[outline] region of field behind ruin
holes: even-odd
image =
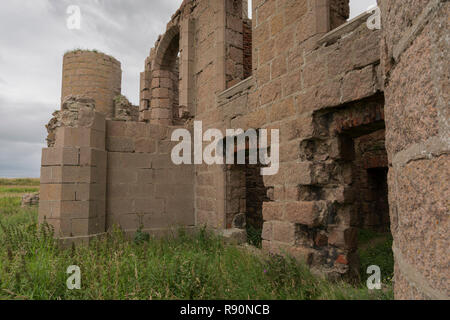
[[[176,230],[177,237],[164,239],[147,239],[143,234],[137,234],[134,241],[126,241],[119,230],[114,231],[103,240],[95,241],[91,245],[62,249],[54,242],[52,231],[48,226],[37,226],[37,208],[20,208],[21,194],[39,191],[39,181],[35,179],[0,179],[0,299],[245,299],[302,299],[393,299],[391,285],[384,285],[384,290],[370,291],[362,284],[354,286],[344,283],[331,283],[313,276],[303,264],[287,259],[264,255],[255,250],[226,244],[220,239],[203,230],[192,236]],[[69,276],[66,271],[71,264],[81,268],[81,290],[67,290],[66,281]]]

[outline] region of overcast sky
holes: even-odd
[[[59,109],[61,87],[62,57],[65,51],[77,48],[98,50],[113,56],[121,62],[123,71],[122,91],[134,104],[138,104],[139,86],[139,73],[144,69],[144,61],[159,34],[163,33],[167,22],[183,0],[15,0],[13,1],[0,1],[0,177],[39,177],[40,159],[41,150],[45,145],[46,130],[45,126],[54,110]],[[81,30],[69,30],[66,25],[67,15],[66,10],[71,5],[79,5],[82,17]],[[360,13],[377,0],[351,0],[352,17]]]

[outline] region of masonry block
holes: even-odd
[[[59,127],[56,132],[56,147],[91,147],[101,149],[105,149],[105,133],[101,131],[89,128],[77,127]]]
[[[292,202],[286,204],[286,210],[285,219],[290,222],[305,225],[309,227],[316,227],[322,224],[326,220],[328,208],[326,202],[322,201],[312,201],[308,202]]]
[[[75,166],[79,165],[79,148],[47,148],[42,150],[42,158],[41,162],[42,166],[46,166],[71,165]]]
[[[135,150],[135,143],[133,138],[125,137],[114,136],[111,136],[107,137],[106,149],[110,152],[134,152]]]
[[[264,202],[263,205],[263,217],[264,221],[281,220],[283,216],[284,212],[284,204],[279,202]]]
[[[295,242],[295,233],[296,231],[295,224],[288,222],[280,222],[276,221],[272,223],[273,235],[273,240],[285,243],[292,244]]]

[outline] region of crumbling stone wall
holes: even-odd
[[[385,0],[380,3],[382,11],[383,31],[381,51],[386,98],[386,145],[389,161],[389,199],[391,214],[391,229],[394,237],[395,277],[395,297],[401,299],[448,299],[450,291],[448,272],[450,263],[448,254],[449,238],[449,183],[450,179],[449,146],[449,92],[448,88],[450,71],[447,57],[449,56],[448,19],[450,12],[450,5],[448,1],[400,1]]]
[[[95,102],[93,99],[83,96],[74,96],[70,95],[65,97],[62,103],[61,110],[58,110],[53,113],[53,116],[49,122],[46,127],[48,134],[46,139],[48,147],[54,147],[56,142],[56,132],[58,128],[63,127],[77,127],[83,112],[90,112],[94,110],[95,106]]]
[[[29,193],[31,194],[26,194],[22,196],[21,203],[21,207],[23,208],[33,206],[35,206],[39,204],[39,193]]]
[[[139,107],[137,106],[133,106],[130,102],[125,96],[121,95],[114,97],[114,115],[113,119],[115,120],[130,121],[138,121],[139,115]]]

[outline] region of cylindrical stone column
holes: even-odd
[[[63,60],[62,90],[61,101],[70,95],[83,95],[95,100],[96,104],[96,111],[105,115],[107,119],[114,117],[114,98],[121,93],[121,78],[122,74],[120,62],[108,55],[99,52],[78,50],[66,53]]]
[[[450,53],[448,31],[448,20],[450,9],[450,3],[444,0],[422,1],[404,1],[384,0],[380,2],[382,16],[382,40],[381,61],[385,82],[385,95],[386,143],[389,159],[389,199],[391,226],[394,242],[393,247],[395,262],[394,292],[396,299],[450,299],[449,268],[450,261],[449,254],[450,239],[449,234],[450,220],[449,216],[450,164],[449,85],[449,70],[448,57]]]

